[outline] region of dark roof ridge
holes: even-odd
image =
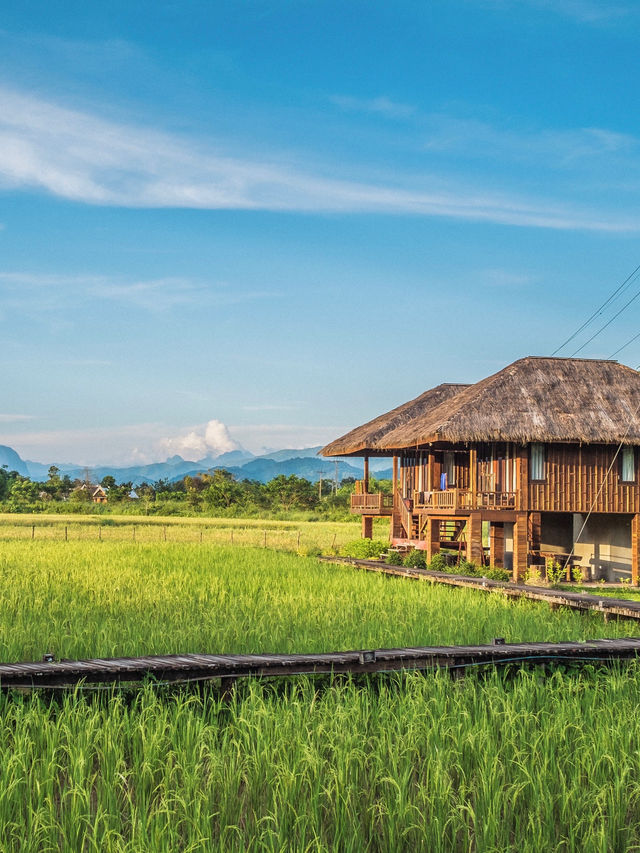
[[[618,363],[618,359],[604,358],[595,358],[560,356],[552,356],[531,355],[520,358],[510,364],[513,364],[530,359],[544,360],[565,361],[580,361],[595,362]]]

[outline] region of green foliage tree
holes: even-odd
[[[273,508],[288,511],[292,509],[309,509],[315,507],[318,502],[318,496],[314,485],[305,479],[292,474],[288,476],[279,475],[266,484],[265,491],[270,503]]]
[[[244,502],[245,494],[245,490],[242,485],[238,483],[233,475],[228,471],[224,469],[216,469],[212,475],[206,475],[207,480],[202,495],[205,506],[212,509],[219,508],[223,508],[227,509],[234,505],[240,504]]]
[[[18,477],[18,473],[15,471],[9,471],[6,464],[0,467],[0,500],[5,500],[8,496],[14,481]]]
[[[132,481],[127,481],[119,484],[115,484],[109,488],[108,498],[109,502],[116,502],[128,499],[129,495],[133,488],[133,484]]]
[[[26,512],[33,511],[38,508],[40,488],[39,484],[33,482],[27,478],[17,475],[10,488],[8,496],[8,505],[9,511],[16,512]]]
[[[42,486],[42,490],[50,500],[61,500],[64,496],[63,492],[64,488],[63,480],[59,477],[59,469],[53,464],[48,470],[48,479]]]

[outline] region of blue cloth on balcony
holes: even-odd
[[[440,489],[444,491],[447,489],[448,485],[448,479],[447,474],[448,473],[444,472],[441,474],[440,481]]]

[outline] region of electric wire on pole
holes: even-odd
[[[604,310],[617,298],[634,283],[640,274],[640,264],[633,271],[610,295],[589,318],[560,345],[550,354],[554,356],[581,333],[590,323],[603,313]]]

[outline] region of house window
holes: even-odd
[[[455,458],[453,452],[445,452],[444,455],[442,472],[447,476],[447,487],[453,487],[456,485],[455,472]]]
[[[635,482],[635,455],[633,447],[623,447],[621,455],[621,480],[624,482]]]
[[[530,462],[530,479],[533,481],[542,481],[546,479],[545,462],[545,445],[541,443],[531,443]]]

